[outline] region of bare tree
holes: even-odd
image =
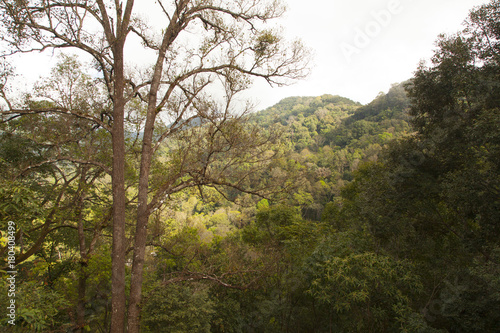
[[[259,135],[255,128],[249,129],[242,126],[245,112],[236,112],[235,95],[250,86],[252,78],[262,78],[271,84],[282,85],[306,75],[308,52],[299,42],[287,44],[276,29],[268,28],[267,22],[282,15],[284,8],[278,0],[186,0],[156,1],[155,13],[163,15],[160,28],[155,30],[133,14],[134,1],[76,0],[35,0],[11,1],[1,0],[0,5],[3,41],[11,47],[4,55],[54,48],[74,48],[84,51],[94,59],[113,105],[110,123],[92,114],[79,114],[70,110],[51,107],[37,112],[66,112],[93,122],[112,133],[113,160],[111,165],[113,198],[112,301],[111,332],[125,332],[126,302],[125,290],[126,220],[125,161],[125,108],[135,97],[146,103],[146,111],[142,125],[142,148],[140,154],[140,171],[138,185],[136,229],[133,242],[133,260],[128,315],[128,332],[139,332],[139,327],[142,280],[148,220],[152,210],[163,203],[168,195],[187,187],[204,185],[218,188],[227,186],[260,194],[265,189],[251,189],[247,186],[253,173],[264,168],[272,156],[265,147],[274,140],[272,134],[266,138]],[[126,41],[136,42],[138,36],[147,55],[154,54],[153,65],[142,72],[127,74],[125,62],[133,57],[124,51]],[[154,155],[166,151],[171,169],[161,177],[151,178],[151,168]],[[2,114],[13,115],[27,112],[10,108]],[[223,164],[220,157],[227,158]],[[255,165],[251,171],[248,165]],[[222,92],[217,100],[217,92]]]

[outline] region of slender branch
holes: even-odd
[[[78,118],[85,119],[95,123],[109,132],[111,132],[110,126],[99,119],[99,118],[62,107],[48,107],[46,108],[42,108],[30,110],[31,109],[11,109],[8,111],[0,111],[0,115],[12,115],[8,119],[0,121],[0,123],[8,122],[14,119],[24,115],[30,115],[42,113],[47,113],[68,114],[72,115]]]
[[[50,164],[63,161],[67,161],[72,162],[76,164],[87,165],[93,165],[98,167],[111,176],[111,172],[108,167],[103,164],[99,162],[88,160],[81,160],[70,157],[59,157],[57,158],[48,160],[35,164],[29,166],[22,170],[20,174],[21,175],[32,169],[40,167],[47,164]]]
[[[159,51],[159,46],[152,44],[152,42],[144,35],[135,28],[132,25],[131,27],[130,25],[129,30],[137,35],[143,42],[145,46],[153,50]]]

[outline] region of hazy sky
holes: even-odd
[[[461,29],[470,9],[490,1],[483,0],[285,0],[288,4],[288,12],[282,22],[288,36],[296,36],[312,49],[315,55],[312,73],[309,78],[289,87],[271,89],[267,84],[258,84],[248,92],[259,104],[257,109],[263,109],[276,103],[283,98],[291,96],[316,96],[324,94],[341,95],[365,104],[374,99],[380,91],[387,92],[391,85],[411,78],[420,60],[429,59],[435,46],[434,42],[440,33],[454,33]]]
[[[280,21],[289,39],[300,38],[314,53],[311,76],[291,86],[280,88],[271,88],[267,83],[259,81],[245,94],[257,104],[256,110],[260,110],[273,105],[284,98],[292,96],[316,96],[324,94],[340,95],[365,104],[374,99],[380,91],[387,92],[391,85],[411,78],[420,60],[430,59],[437,36],[441,33],[453,33],[459,30],[470,9],[490,1],[484,0],[283,0],[288,6],[288,11]],[[18,73],[24,75],[19,79],[27,86],[30,81],[41,75],[47,75],[50,67],[46,60],[55,63],[55,58],[49,51],[42,55],[38,53],[26,55],[17,67]]]

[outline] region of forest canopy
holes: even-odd
[[[0,77],[2,103],[0,130],[0,230],[1,276],[0,308],[7,309],[15,302],[14,316],[2,315],[0,324],[14,332],[407,332],[424,333],[497,332],[500,325],[500,9],[500,0],[472,9],[463,29],[455,34],[438,36],[436,51],[428,63],[422,62],[411,79],[395,85],[366,105],[335,95],[290,97],[265,110],[255,112],[235,100],[256,78],[280,85],[307,75],[308,51],[298,42],[287,43],[278,32],[261,26],[284,12],[279,1],[177,1],[171,7],[159,7],[168,23],[160,38],[148,34],[147,26],[132,16],[132,0],[123,5],[94,1],[0,1],[5,37],[13,53],[45,48],[78,48],[94,58],[90,64],[74,54],[62,52],[49,77],[41,78],[27,95],[15,96],[8,86],[14,69],[6,65]],[[123,66],[121,40],[134,33],[157,55],[157,63],[143,73],[129,73]],[[183,32],[190,23],[205,34],[200,45],[180,50]],[[89,40],[82,13],[90,16],[102,30],[98,38]],[[180,55],[194,57],[200,61],[183,67]],[[209,95],[214,86],[225,91],[222,100]]]

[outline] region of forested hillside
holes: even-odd
[[[409,130],[408,100],[402,83],[393,86],[387,94],[382,93],[373,101],[367,105],[363,106],[348,99],[338,96],[325,95],[316,97],[291,97],[266,110],[259,112],[254,120],[265,127],[278,123],[284,127],[290,141],[291,148],[286,158],[303,167],[305,175],[304,184],[295,195],[296,203],[302,207],[303,217],[319,221],[324,205],[338,197],[343,186],[353,178],[353,172],[361,164],[368,161],[375,161],[385,145],[392,140],[407,135]]]
[[[216,333],[261,332],[332,332],[497,333],[500,326],[500,158],[500,1],[494,1],[471,12],[466,29],[454,35],[440,37],[430,65],[421,64],[411,79],[390,88],[365,106],[342,96],[290,97],[263,111],[233,115],[221,106],[190,95],[186,89],[167,106],[178,111],[173,118],[158,118],[149,134],[144,128],[148,111],[138,89],[126,108],[124,184],[125,254],[124,288],[127,301],[134,295],[136,262],[143,264],[138,319],[140,332],[211,332]],[[113,135],[114,118],[110,102],[99,79],[89,77],[77,56],[62,56],[49,78],[41,80],[34,91],[3,112],[0,130],[0,162],[1,280],[0,307],[6,309],[15,301],[15,317],[2,316],[0,324],[13,332],[108,332],[112,329],[114,240]],[[147,187],[143,261],[136,258],[141,184]],[[143,142],[148,134],[154,146],[147,183],[141,183]],[[262,34],[255,54],[266,59],[273,36]],[[228,93],[240,89],[228,73]]]

